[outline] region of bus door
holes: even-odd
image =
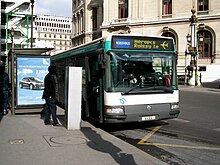
[[[101,88],[102,85],[99,84],[101,84],[100,77],[101,79],[100,70],[98,59],[98,56],[94,56],[89,58],[87,66],[88,72],[88,88],[87,97],[89,109],[89,117],[94,119],[98,121],[100,121],[100,116],[101,116],[100,112],[101,108],[101,93],[102,93],[100,88]]]

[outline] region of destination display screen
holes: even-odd
[[[173,40],[168,38],[163,38],[147,37],[129,36],[113,36],[112,39],[112,49],[124,49],[141,50],[149,50],[166,51],[173,51],[174,49]]]

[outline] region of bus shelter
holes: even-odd
[[[14,115],[18,113],[23,113],[40,112],[42,109],[45,102],[42,98],[43,91],[44,87],[44,78],[48,71],[48,67],[50,64],[50,56],[48,52],[54,48],[19,48],[17,49],[12,49],[9,51],[8,58],[7,63],[8,61],[8,71],[11,85],[10,100],[10,105],[11,113]]]

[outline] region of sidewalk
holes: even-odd
[[[70,131],[63,127],[55,127],[51,125],[45,126],[40,114],[22,115],[14,115],[9,114],[6,116],[0,116],[0,149],[0,164],[3,165],[66,165],[113,165],[117,164],[124,165],[161,165],[165,163],[155,158],[131,145],[98,128],[95,127],[88,122],[82,121],[80,130]],[[63,112],[59,111],[58,115],[59,117],[59,121],[63,124]]]
[[[197,86],[183,85],[178,85],[180,91],[181,90],[189,90],[193,91],[208,92],[218,92],[216,93],[220,92],[220,89],[211,87],[203,86],[201,85]]]

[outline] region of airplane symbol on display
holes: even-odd
[[[168,46],[168,42],[167,44],[165,40],[161,45],[163,48],[164,49],[166,49]]]

